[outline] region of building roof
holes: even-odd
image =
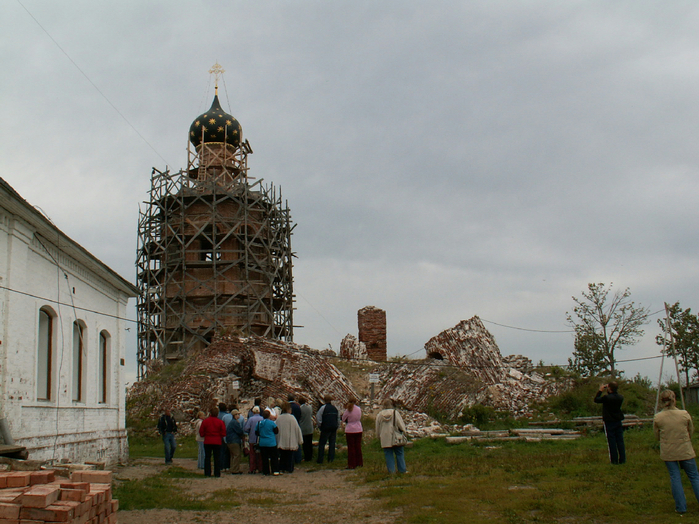
[[[214,142],[223,143],[227,143],[236,147],[240,145],[242,140],[242,128],[239,122],[231,115],[227,113],[222,109],[217,94],[214,98],[211,108],[205,113],[197,117],[191,125],[190,130],[190,141],[194,146],[198,146],[202,141],[208,143]]]
[[[46,239],[60,238],[60,249],[76,261],[99,276],[129,297],[136,297],[139,293],[138,288],[129,282],[56,227],[50,220],[17,193],[4,179],[0,178],[0,190],[2,206],[13,214],[21,218],[37,230],[35,231]]]

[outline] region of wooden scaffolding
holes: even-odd
[[[225,143],[204,143],[189,149],[187,170],[176,172],[152,170],[150,199],[139,212],[137,260],[137,276],[140,293],[137,309],[139,322],[138,343],[138,379],[147,375],[149,362],[156,359],[168,362],[176,361],[210,343],[215,333],[234,333],[245,337],[251,334],[293,342],[293,292],[291,235],[294,228],[287,202],[282,201],[281,191],[248,178],[247,155],[253,152],[246,141],[238,146]]]

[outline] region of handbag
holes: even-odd
[[[395,414],[395,410],[394,408],[393,417],[393,432],[392,443],[393,447],[400,446],[404,446],[408,443],[405,433],[397,427],[396,423]]]

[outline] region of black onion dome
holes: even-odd
[[[192,144],[196,147],[203,141],[208,143],[212,142],[227,143],[236,147],[240,145],[242,138],[242,128],[239,122],[231,115],[222,110],[217,94],[214,98],[211,108],[205,113],[196,118],[190,127],[190,133],[189,137]]]

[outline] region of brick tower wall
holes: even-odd
[[[387,361],[386,316],[386,312],[373,306],[368,306],[358,311],[358,330],[359,342],[365,344],[368,358],[375,361]]]

